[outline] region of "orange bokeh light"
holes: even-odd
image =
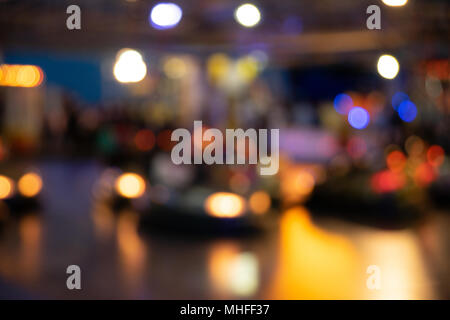
[[[271,199],[268,193],[264,191],[256,191],[250,196],[249,201],[249,206],[252,212],[256,214],[263,214],[267,212],[270,208],[271,204]]]
[[[403,153],[403,152],[397,150],[390,153],[389,154],[386,158],[387,167],[392,171],[397,172],[398,172],[402,171],[405,167],[406,161],[406,157]]]
[[[1,175],[0,176],[0,199],[4,199],[9,197],[13,194],[14,188],[14,184],[12,180],[5,176]]]
[[[414,176],[414,180],[416,184],[423,187],[427,186],[431,183],[436,179],[436,174],[433,167],[430,164],[426,163],[422,163],[415,169]]]
[[[33,197],[37,195],[41,191],[42,187],[42,180],[41,178],[38,174],[31,172],[22,176],[18,182],[18,188],[21,194],[26,197]]]
[[[211,216],[223,218],[232,218],[237,217],[241,215],[245,209],[245,200],[241,197],[237,195],[232,193],[222,192],[218,192],[209,196],[205,201],[205,209]]]
[[[44,78],[44,74],[41,68],[37,66],[31,65],[7,65],[5,64],[0,66],[0,86],[23,87],[35,87],[39,86],[42,82]]]

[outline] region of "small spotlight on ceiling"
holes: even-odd
[[[182,17],[182,10],[177,4],[171,3],[159,3],[154,6],[151,11],[150,15],[149,20],[151,24],[154,28],[162,30],[163,29],[167,29],[175,27],[180,21]]]
[[[407,0],[382,0],[383,3],[389,6],[403,6],[409,1]]]
[[[247,3],[238,7],[235,11],[234,15],[237,22],[245,27],[253,27],[257,25],[260,21],[261,19],[261,15],[259,10],[255,5],[248,3]]]
[[[377,66],[378,72],[381,76],[387,79],[394,79],[397,75],[399,71],[399,64],[396,58],[390,55],[382,55],[378,60]]]

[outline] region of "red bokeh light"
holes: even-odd
[[[143,151],[149,151],[154,147],[155,143],[155,136],[153,132],[151,130],[147,129],[142,129],[137,132],[134,139],[135,144],[138,150]]]
[[[373,175],[371,181],[371,185],[373,190],[378,193],[386,193],[395,191],[401,189],[405,185],[406,181],[405,177],[403,174],[395,172],[388,170],[385,170],[378,172]]]
[[[427,159],[430,165],[437,167],[441,166],[444,161],[445,153],[442,147],[441,147],[437,145],[433,145],[428,149],[427,154]]]

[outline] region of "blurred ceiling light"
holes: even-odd
[[[182,9],[177,5],[173,3],[159,3],[152,8],[150,15],[150,22],[154,28],[159,29],[167,29],[175,27],[180,21],[182,17]]]
[[[37,87],[42,83],[44,76],[42,69],[40,67],[32,65],[8,65],[0,65],[0,86],[25,87]]]
[[[232,193],[222,192],[218,192],[209,196],[205,201],[205,209],[211,216],[223,218],[232,218],[240,216],[243,212],[245,208],[245,200],[241,197],[237,195]]]
[[[119,82],[124,83],[135,83],[141,81],[145,76],[147,72],[147,67],[143,60],[142,55],[138,51],[130,49],[123,49],[119,51],[113,71],[115,77]]]
[[[407,0],[382,0],[383,3],[389,6],[403,6],[409,1]]]
[[[348,116],[348,121],[351,126],[356,129],[364,129],[368,125],[370,121],[370,117],[369,114],[364,108],[360,107],[354,107],[349,111]]]
[[[240,24],[245,27],[254,27],[260,22],[261,16],[259,9],[254,5],[249,3],[247,3],[240,6],[236,9],[234,14],[236,21]]]
[[[18,189],[21,194],[26,197],[33,197],[37,195],[41,191],[42,187],[42,180],[40,176],[38,174],[30,172],[24,175],[19,179],[18,184]]]
[[[13,192],[13,181],[7,177],[2,175],[0,175],[0,199],[5,199],[11,196]]]
[[[382,55],[378,60],[377,66],[378,72],[381,76],[387,79],[394,79],[397,75],[399,71],[399,64],[396,58],[390,55]]]
[[[256,214],[263,214],[267,212],[270,208],[271,204],[271,199],[268,193],[264,191],[256,191],[250,196],[249,201],[249,206],[252,212]]]
[[[144,193],[146,188],[144,179],[140,176],[136,174],[132,173],[125,173],[120,176],[116,181],[115,187],[117,192],[122,196],[128,198],[136,198],[140,197]]]

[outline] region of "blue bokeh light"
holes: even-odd
[[[356,129],[362,129],[366,128],[370,121],[370,116],[368,112],[368,111],[361,107],[354,107],[349,111],[348,116],[348,121],[351,126]]]
[[[416,118],[417,114],[417,108],[415,104],[413,102],[409,101],[403,101],[399,106],[397,111],[401,119],[406,122],[410,122],[414,120]]]
[[[183,13],[181,8],[177,4],[171,3],[157,3],[152,9],[149,17],[149,21],[154,28],[162,30],[172,28],[176,26],[180,22]]]
[[[343,114],[347,114],[347,113],[353,106],[353,101],[352,99],[349,95],[342,93],[336,96],[334,100],[334,107],[338,113]]]
[[[398,92],[394,94],[391,100],[392,105],[395,110],[398,110],[398,108],[402,102],[410,100],[407,94],[403,92]]]

